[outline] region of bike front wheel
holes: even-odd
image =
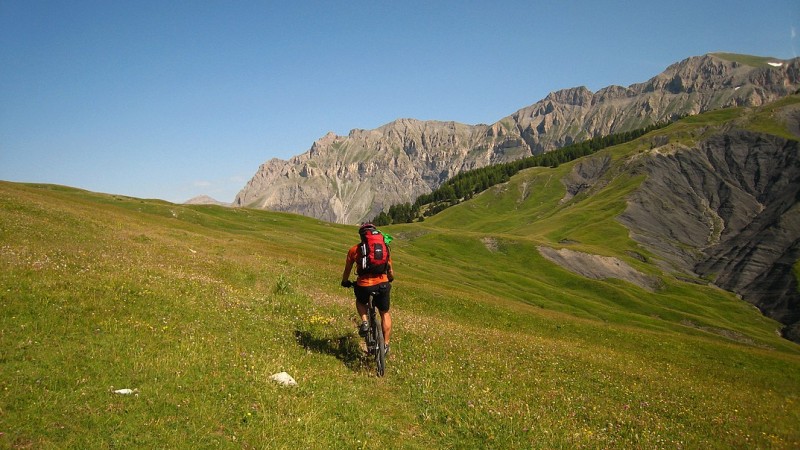
[[[385,342],[382,327],[382,323],[376,319],[372,322],[375,329],[376,345],[375,359],[376,363],[376,372],[378,377],[384,376],[385,370]]]

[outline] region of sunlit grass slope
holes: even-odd
[[[397,278],[392,292],[395,330],[386,378],[377,378],[358,347],[351,292],[337,286],[347,249],[357,238],[355,229],[288,214],[207,206],[187,206],[101,194],[53,186],[0,183],[0,446],[14,448],[709,448],[796,448],[800,443],[800,350],[776,335],[777,325],[729,294],[708,287],[667,279],[655,293],[621,281],[589,281],[541,258],[535,247],[570,240],[581,250],[617,255],[633,246],[609,218],[574,218],[566,208],[551,210],[564,191],[559,181],[567,167],[529,170],[502,187],[422,224],[390,227]],[[571,208],[583,217],[614,206],[636,180],[620,180],[619,189],[597,198],[597,205]],[[292,389],[270,382],[271,373],[288,371],[300,384]],[[501,191],[518,192],[526,182],[530,192],[521,204]],[[643,271],[656,272],[647,263],[630,261]],[[114,394],[120,388],[136,389],[133,395]],[[600,234],[607,235],[614,248],[604,247]],[[587,220],[595,227],[594,234],[580,223]]]

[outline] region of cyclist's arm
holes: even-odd
[[[349,280],[350,275],[352,271],[352,268],[356,258],[355,250],[357,246],[355,246],[349,250],[347,255],[345,267],[342,276],[342,282],[350,281]]]
[[[345,266],[342,276],[342,282],[344,282],[348,281],[352,270],[353,262],[348,259]]]

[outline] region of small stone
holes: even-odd
[[[282,372],[271,375],[270,379],[284,386],[297,386],[295,379],[286,372]]]

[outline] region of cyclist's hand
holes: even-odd
[[[348,288],[352,287],[352,281],[348,280],[342,280],[341,285],[343,287]]]

